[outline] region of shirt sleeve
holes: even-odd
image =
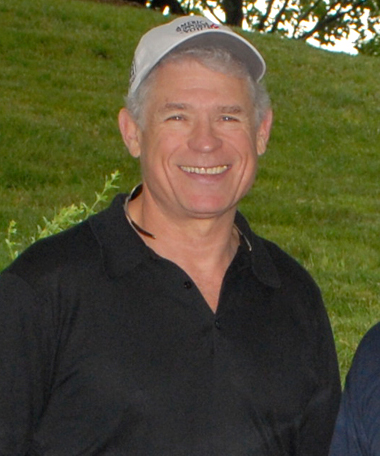
[[[5,456],[23,455],[27,453],[34,430],[42,413],[48,390],[47,381],[49,352],[47,352],[46,333],[45,327],[48,323],[40,305],[29,285],[15,275],[8,273],[3,273],[0,277],[0,418],[0,455]]]
[[[371,456],[380,455],[380,325],[378,324],[371,329],[362,340],[354,357],[353,363],[348,374],[340,408],[329,456]]]

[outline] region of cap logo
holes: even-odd
[[[216,24],[201,20],[193,20],[185,22],[176,28],[176,32],[179,33],[190,33],[195,32],[202,31],[206,29],[219,29],[219,26]]]

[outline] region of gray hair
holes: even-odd
[[[196,47],[192,48],[182,48],[180,47],[170,53],[160,61],[147,77],[140,85],[134,93],[129,92],[126,98],[126,102],[127,108],[134,119],[142,129],[144,125],[145,104],[153,84],[157,68],[167,63],[180,62],[186,59],[191,59],[196,61],[203,65],[208,69],[232,76],[245,79],[247,80],[255,115],[255,127],[257,128],[261,123],[266,113],[270,107],[270,99],[264,84],[254,81],[250,75],[245,65],[226,49],[217,47],[201,48]]]

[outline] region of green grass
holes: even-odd
[[[262,52],[268,63],[267,84],[273,100],[275,121],[267,154],[262,158],[256,184],[241,206],[256,232],[275,241],[307,267],[321,287],[333,325],[343,379],[346,373],[359,340],[369,327],[380,318],[380,188],[379,184],[380,166],[379,150],[380,128],[380,59],[374,57],[339,55],[312,48],[305,44],[272,36],[245,33]],[[76,0],[0,0],[0,88],[1,98],[0,121],[0,269],[10,262],[4,241],[9,221],[14,219],[24,240],[34,234],[43,217],[51,218],[62,207],[83,201],[89,204],[94,200],[94,192],[103,189],[104,177],[117,169],[121,172],[120,187],[125,192],[139,181],[138,163],[129,157],[120,138],[116,119],[126,90],[132,53],[141,35],[150,28],[166,20],[159,14],[145,9]]]

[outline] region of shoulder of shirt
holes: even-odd
[[[351,370],[353,375],[355,373],[363,378],[367,377],[367,379],[374,377],[379,380],[380,376],[380,323],[377,323],[369,329],[360,342],[355,354]]]
[[[114,211],[115,202],[110,207],[94,215],[72,227],[61,232],[37,241],[20,254],[20,256],[3,271],[2,274],[12,274],[20,277],[26,282],[30,284],[36,283],[45,277],[72,271],[72,275],[81,270],[85,269],[99,262],[101,255],[101,251],[98,239],[93,231],[91,224],[93,220],[101,219],[105,217],[108,212]]]
[[[378,420],[373,418],[378,416],[378,412],[380,404],[378,399],[380,391],[380,323],[371,327],[360,342],[353,359],[352,363],[345,381],[345,389],[343,395],[343,401],[346,405],[346,409],[350,411],[350,415],[355,416],[355,419],[359,420],[361,426],[366,428],[369,433],[369,428],[378,427]]]
[[[96,253],[95,245],[96,241],[91,231],[87,220],[71,228],[56,234],[37,241],[29,247],[7,268],[1,274],[11,273],[19,276],[27,282],[33,282],[37,280],[39,276],[47,274],[51,275],[56,271],[65,268],[72,268],[77,264],[91,261]]]
[[[259,236],[252,231],[246,219],[238,212],[235,221],[239,228],[252,245],[252,261],[254,269],[261,269],[261,275],[265,275],[271,262],[278,276],[278,279],[282,285],[290,281],[294,283],[297,282],[301,285],[309,287],[314,290],[318,290],[319,294],[319,289],[311,275],[296,259],[286,252],[275,243],[269,240]],[[273,275],[273,272],[268,273]]]

